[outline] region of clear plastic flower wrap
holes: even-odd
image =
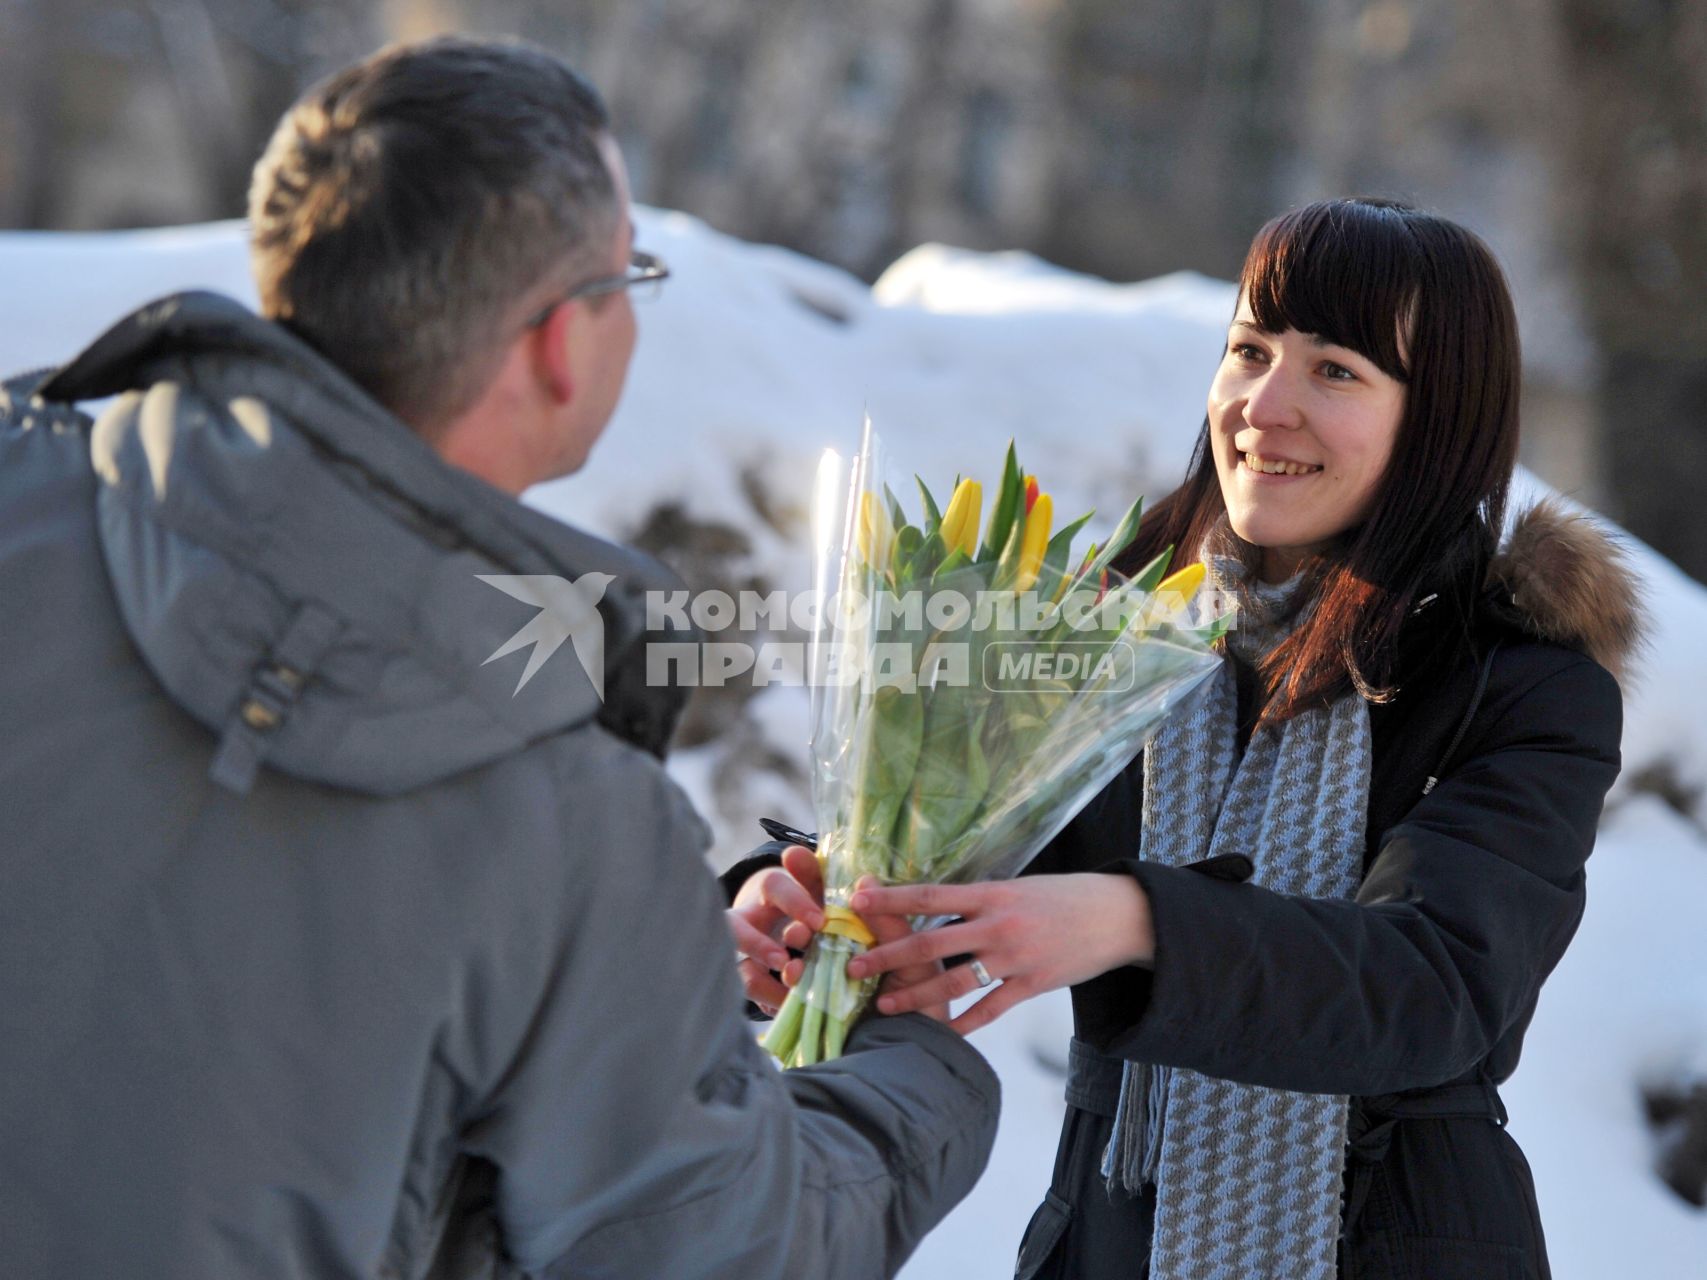
[[[763,1041],[785,1066],[834,1059],[873,992],[873,983],[849,980],[845,962],[872,944],[870,932],[846,906],[854,882],[867,873],[888,884],[959,883],[1012,877],[1131,760],[1164,719],[1220,662],[1213,646],[1225,627],[1192,601],[1203,572],[1196,564],[1170,576],[1167,551],[1128,581],[1108,568],[1137,534],[1141,501],[1128,510],[1107,542],[1078,554],[1072,544],[1089,515],[1054,530],[1052,498],[1022,472],[1012,445],[986,522],[978,481],[959,479],[945,508],[918,480],[919,520],[913,521],[884,479],[881,448],[868,423],[860,454],[848,464],[826,455],[814,505],[819,610],[812,645],[813,725],[810,768],[829,920],[807,953],[805,971]]]

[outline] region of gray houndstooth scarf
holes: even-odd
[[[1127,1062],[1123,1071],[1120,1104],[1101,1172],[1134,1193],[1147,1182],[1158,1188],[1150,1273],[1155,1280],[1333,1280],[1348,1106],[1347,1097],[1294,1093],[1219,1080],[1187,1070]],[[1237,752],[1237,685],[1232,663],[1225,663],[1194,707],[1166,723],[1145,753],[1141,858],[1174,866],[1223,853],[1244,852],[1256,863],[1252,882],[1282,893],[1317,898],[1349,898],[1361,883],[1371,754],[1368,708],[1355,693],[1254,735],[1241,759]],[[1234,539],[1223,523],[1203,549],[1210,584],[1236,597],[1241,611],[1228,646],[1241,659],[1252,663],[1296,627],[1295,602],[1299,579],[1269,587],[1253,573],[1255,549]]]

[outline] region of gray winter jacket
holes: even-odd
[[[670,582],[658,565],[548,519],[451,467],[292,335],[220,297],[190,293],[131,315],[43,385],[13,384],[0,420],[0,1277],[461,1277],[871,1277],[890,1274],[979,1175],[994,1135],[998,1085],[980,1056],[939,1025],[916,1017],[868,1021],[837,1064],[782,1075],[766,1061],[742,1017],[719,890],[701,861],[704,827],[658,763],[678,698],[645,682],[642,593]],[[613,575],[600,606],[607,663],[603,703],[567,645],[518,693],[525,652],[482,665],[535,612],[476,575]],[[67,403],[116,396],[92,423]]]

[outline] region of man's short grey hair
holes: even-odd
[[[254,171],[249,201],[251,258],[264,313],[295,330],[401,418],[429,433],[472,405],[494,374],[522,300],[547,280],[570,286],[576,277],[603,271],[622,213],[599,141],[609,128],[609,115],[595,90],[555,55],[521,42],[444,37],[387,49],[316,84],[286,113]]]

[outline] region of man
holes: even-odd
[[[250,220],[265,321],[212,294],[178,295],[128,316],[57,374],[13,380],[0,407],[0,1209],[0,1276],[214,1278],[295,1276],[864,1277],[890,1273],[978,1176],[993,1138],[997,1085],[986,1064],[939,1022],[873,1018],[831,1068],[777,1073],[744,1024],[719,891],[701,861],[703,826],[658,764],[680,698],[645,681],[642,595],[671,581],[657,565],[524,508],[512,495],[581,465],[616,404],[636,335],[627,285],[663,270],[633,249],[623,165],[597,97],[561,62],[526,46],[449,39],[385,51],[314,88],[286,117],[256,171]],[[522,656],[487,662],[533,613],[492,588],[512,581],[592,583],[603,674],[561,655],[517,688]],[[71,406],[112,396],[93,423]]]

